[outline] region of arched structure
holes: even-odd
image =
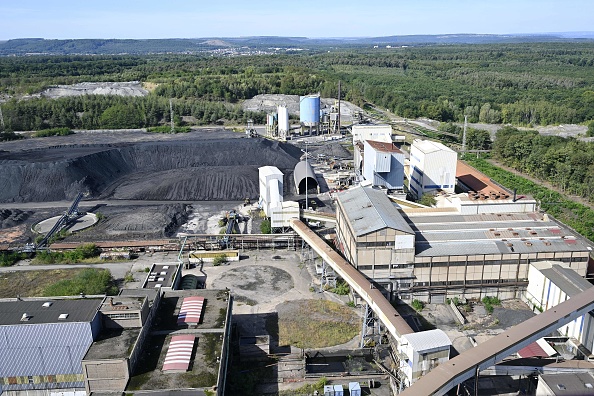
[[[318,188],[318,183],[314,171],[309,162],[301,161],[295,166],[294,173],[294,177],[296,192],[298,195],[305,194],[306,186],[308,190],[314,188]]]

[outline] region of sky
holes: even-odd
[[[330,37],[373,37],[395,35],[472,33],[483,34],[505,34],[594,31],[594,0],[378,0],[369,2],[346,0],[298,0],[294,1],[278,0],[102,0],[0,0],[0,40],[35,37],[50,39],[108,38],[186,38],[209,37],[273,36]]]

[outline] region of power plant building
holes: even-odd
[[[337,246],[347,260],[369,278],[377,282],[391,298],[414,299],[439,303],[454,297],[481,298],[485,296],[496,296],[502,299],[520,298],[528,285],[528,270],[531,263],[549,260],[562,261],[582,277],[586,274],[591,246],[579,235],[538,212],[522,213],[461,214],[453,208],[419,209],[399,210],[381,191],[366,187],[358,187],[337,195]]]
[[[396,147],[393,143],[389,143],[370,140],[364,141],[364,154],[362,174],[365,179],[371,182],[373,186],[381,186],[391,190],[396,189],[401,191],[404,187],[404,153]]]
[[[259,180],[260,198],[259,202],[267,217],[271,217],[271,209],[274,207],[280,206],[283,200],[283,174],[277,167],[270,166],[259,167]]]
[[[431,191],[440,190],[451,193],[454,192],[456,181],[456,175],[457,153],[441,143],[432,141],[415,139],[411,147],[410,158],[410,182],[409,186],[412,193],[419,199],[423,194]]]

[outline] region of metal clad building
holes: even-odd
[[[267,216],[270,217],[271,213],[271,208],[274,207],[279,206],[283,199],[283,174],[277,167],[270,166],[259,167],[259,169],[260,204]]]
[[[351,264],[364,274],[380,283],[387,292],[393,292],[400,288],[400,283],[404,278],[408,284],[412,275],[412,264],[414,260],[414,232],[384,193],[380,190],[364,187],[357,187],[337,195],[337,247]]]
[[[101,317],[98,312],[103,299],[49,300],[5,301],[0,302],[0,392],[39,389],[84,388],[81,361],[93,341],[101,331]]]
[[[582,292],[592,287],[592,284],[570,268],[568,264],[561,262],[545,261],[531,264],[528,272],[529,283],[523,299],[536,312],[546,311]],[[588,350],[592,351],[594,347],[594,314],[590,312],[563,326],[558,330],[562,335],[575,338],[585,346]]]
[[[354,146],[357,142],[363,142],[367,140],[371,140],[388,143],[392,143],[392,127],[389,125],[353,125],[352,127],[353,143]]]
[[[411,148],[410,159],[410,189],[418,199],[425,193],[439,189],[453,194],[456,183],[456,175],[457,153],[441,143],[432,141],[415,139]]]
[[[382,186],[388,189],[397,189],[402,190],[404,185],[404,153],[400,150],[392,143],[388,143],[370,140],[366,140],[364,144],[363,176],[375,186]]]

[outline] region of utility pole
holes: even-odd
[[[463,116],[465,117],[463,133],[462,148],[463,155],[466,151],[466,142],[467,124],[467,115]]]
[[[4,119],[3,116],[2,111],[0,106],[0,129],[3,130],[5,129]]]
[[[337,118],[338,132],[340,135],[341,131],[341,82],[339,79],[338,86],[338,111]]]
[[[174,120],[174,116],[172,103],[172,99],[171,98],[169,102],[170,106],[170,117],[171,133],[175,133]]]

